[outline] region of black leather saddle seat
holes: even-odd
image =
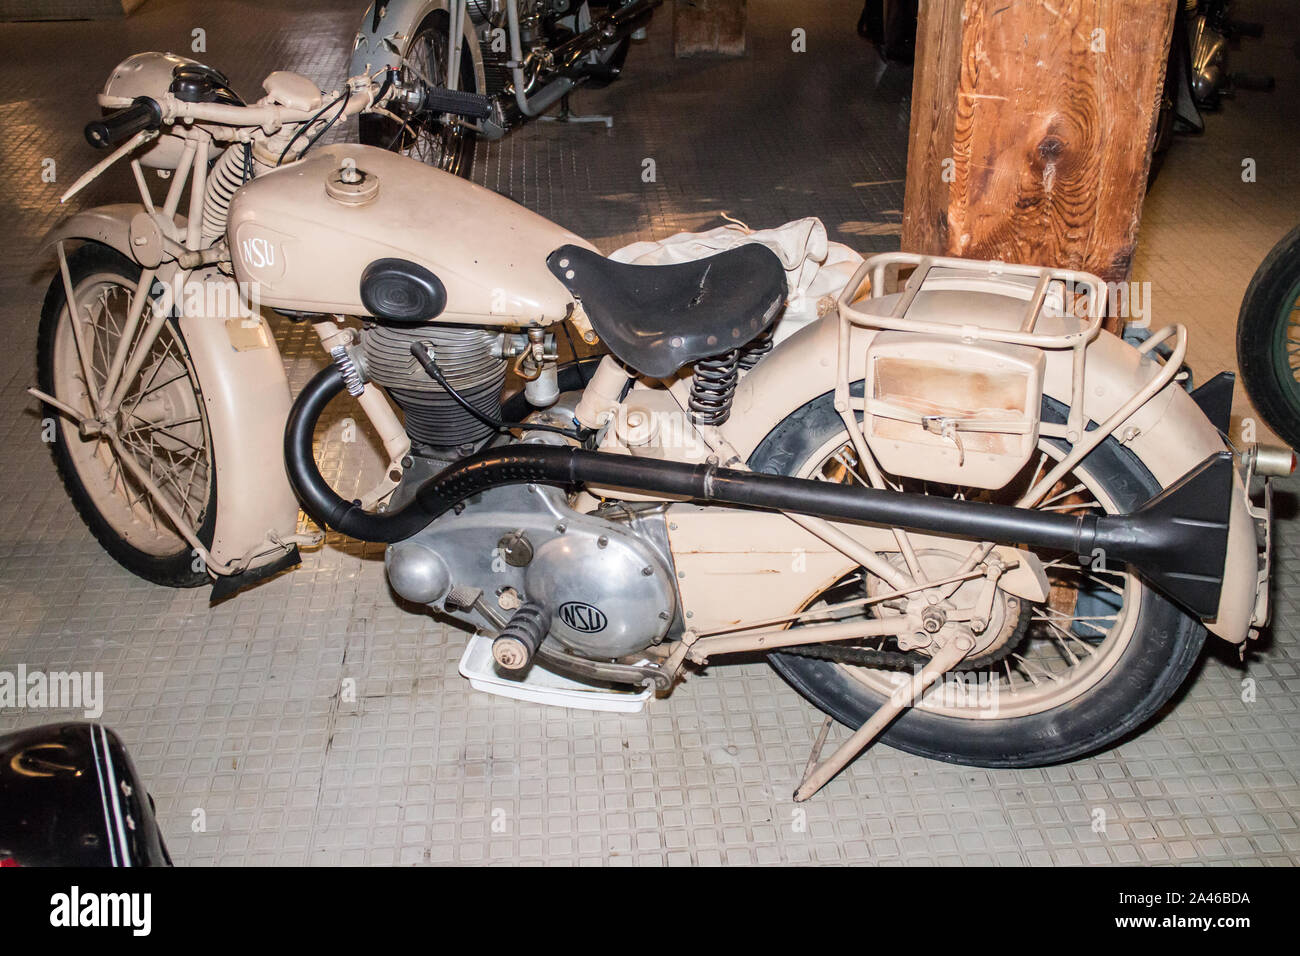
[[[619,263],[576,245],[563,245],[548,256],[548,267],[581,303],[595,331],[619,360],[642,374],[662,379],[673,375],[683,366],[742,347],[770,328],[778,316],[786,295],[785,273],[780,258],[763,244],[747,243],[706,258],[682,263],[649,266]]]

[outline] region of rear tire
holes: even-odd
[[[1145,723],[1176,693],[1197,660],[1206,635],[1202,625],[1144,584],[1134,584],[1140,592],[1136,621],[1122,653],[1100,678],[1067,703],[1038,713],[1012,717],[957,717],[916,708],[905,711],[880,738],[885,744],[920,756],[966,765],[995,768],[1035,767],[1079,758],[1112,744]],[[806,699],[844,725],[857,729],[886,699],[852,675],[848,666],[788,653],[772,653],[768,661]],[[841,433],[849,439],[828,392],[795,411],[769,434],[751,456],[750,467],[760,472],[797,476],[808,469],[809,459]],[[1088,472],[1120,511],[1132,511],[1160,490],[1157,482],[1133,454],[1110,438],[1088,457]],[[1044,420],[1064,420],[1063,407],[1045,398]]]

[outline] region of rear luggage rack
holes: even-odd
[[[851,370],[854,366],[851,346],[854,328],[928,335],[966,342],[1001,343],[1053,351],[1072,350],[1073,369],[1069,415],[1065,425],[1042,422],[1039,434],[1068,441],[1073,447],[1016,502],[1019,507],[1035,507],[1061,477],[1175,379],[1186,355],[1187,337],[1185,326],[1173,323],[1152,334],[1136,350],[1153,363],[1151,377],[1108,417],[1090,428],[1083,411],[1088,346],[1100,335],[1108,288],[1097,276],[1079,271],[898,252],[876,255],[863,262],[838,299],[837,375],[834,402],[874,488],[886,487],[885,477],[871,452],[859,418],[867,413],[867,397],[853,394]],[[1025,307],[1018,322],[1001,327],[970,321],[942,321],[910,315],[922,292],[956,291],[1025,300]],[[1162,366],[1155,346],[1173,338],[1170,354]],[[1049,332],[1038,331],[1045,311],[1056,321]],[[889,295],[898,295],[893,304],[879,301]],[[905,280],[898,273],[909,268],[913,271]]]
[[[1098,277],[1085,272],[897,252],[878,255],[866,260],[846,286],[837,304],[842,322],[862,327],[960,337],[968,341],[990,341],[1052,349],[1081,348],[1095,337],[1101,326],[1107,289]],[[1005,281],[1017,277],[1036,280],[1021,322],[1015,330],[968,323],[920,321],[909,318],[908,314],[928,280],[934,292],[962,283],[987,282],[986,291],[1012,296],[1011,292],[1030,289],[1023,283]],[[1054,283],[1060,284],[1062,314],[1069,315],[1067,292],[1083,285],[1087,296],[1087,321],[1080,320],[1078,330],[1054,334],[1041,333],[1036,330]],[[887,316],[856,307],[862,285],[870,279],[870,301],[895,293],[902,293]],[[905,283],[898,274],[905,267],[915,267]],[[930,277],[933,270],[951,270],[952,275]],[[893,282],[887,282],[892,270]]]

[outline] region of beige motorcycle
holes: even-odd
[[[688,669],[729,654],[762,652],[802,696],[854,730],[823,760],[828,717],[795,798],[807,799],[875,738],[913,753],[985,767],[1020,767],[1070,760],[1106,746],[1149,720],[1188,676],[1208,631],[1241,647],[1267,619],[1269,475],[1292,470],[1292,454],[1226,443],[1231,382],[1219,378],[1190,394],[1180,382],[1187,330],[1170,325],[1134,348],[1101,328],[1106,289],[1095,276],[1064,270],[893,253],[873,257],[793,335],[781,328],[793,303],[780,257],[751,241],[701,259],[651,266],[612,262],[576,235],[482,188],[398,154],[356,144],[310,149],[331,116],[384,108],[397,91],[392,75],[356,77],[330,97],[299,75],[273,72],[258,103],[243,105],[213,70],[147,53],[119,66],[100,99],[113,113],[88,135],[123,145],[88,177],[129,154],[142,202],[81,212],[53,231],[60,265],[42,316],[39,396],[60,425],[54,454],[77,507],[114,557],[154,581],[234,589],[298,561],[298,505],[319,525],[386,546],[387,579],[400,597],[467,624],[489,640],[497,671],[522,680],[537,666],[601,686],[670,690]],[[347,501],[323,478],[312,447],[322,410],[345,389],[362,404],[391,461],[370,493]],[[293,401],[261,308],[312,323],[333,360]],[[559,364],[554,333],[564,325],[609,351],[596,364]],[[146,166],[171,172],[166,198],[156,206],[143,177]],[[1260,506],[1248,491],[1264,477]],[[507,394],[511,370],[525,387]]]

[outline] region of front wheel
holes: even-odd
[[[886,744],[911,753],[955,763],[986,767],[1031,767],[1079,758],[1112,744],[1147,721],[1172,697],[1192,669],[1205,639],[1203,627],[1123,567],[1081,561],[1077,555],[1037,551],[1052,586],[1046,602],[1026,606],[999,590],[1000,618],[990,620],[993,644],[961,665],[960,682],[938,688],[900,716],[881,737]],[[804,698],[845,725],[859,728],[924,658],[917,651],[901,651],[887,641],[873,641],[849,664],[838,648],[772,653],[770,663]],[[847,433],[827,393],[793,413],[766,437],[750,459],[753,470],[842,482],[862,482]],[[1160,490],[1158,484],[1133,453],[1109,438],[1043,498],[1040,508],[1073,514],[1130,512]],[[1064,443],[1045,439],[1022,475],[997,493],[900,481],[907,490],[1011,502],[1066,453]],[[812,609],[854,606],[854,613],[864,613],[854,599],[879,588],[881,583],[858,573],[829,587],[808,606]],[[955,540],[943,548],[928,547],[917,556],[932,581],[951,572],[974,544]],[[1066,421],[1065,408],[1044,398],[1043,421]]]
[[[79,313],[84,360],[76,338],[62,280],[56,275],[46,295],[38,335],[37,378],[41,389],[86,416],[94,417],[92,393],[103,394],[112,367],[138,370],[128,379],[119,408],[110,418],[118,446],[102,435],[86,437],[56,408],[44,407],[55,465],[69,495],[90,531],[112,557],[138,576],[163,586],[192,587],[212,583],[201,562],[161,505],[159,494],[205,547],[211,545],[216,513],[216,479],[204,400],[183,334],[173,317],[166,318],[154,342],[144,345],[143,336],[157,301],[148,302],[129,344],[120,350],[132,298],[140,278],[140,267],[109,247],[87,242],[67,259]],[[157,495],[139,480],[143,474],[157,490]]]
[[[1300,227],[1296,227],[1278,243],[1260,265],[1245,294],[1239,316],[1237,341],[1238,361],[1244,383],[1254,406],[1281,438],[1293,447],[1300,448]]]

